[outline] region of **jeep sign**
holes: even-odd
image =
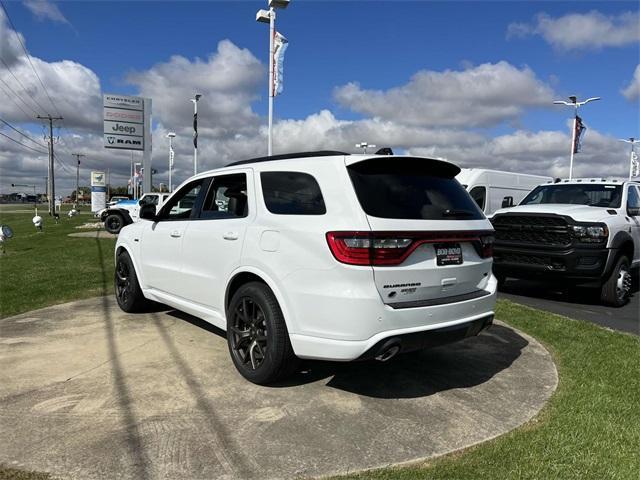
[[[104,123],[104,133],[109,134],[116,135],[114,134],[137,136],[142,137],[144,132],[143,131],[143,125],[130,123],[109,121],[105,120]]]

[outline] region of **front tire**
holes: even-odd
[[[618,259],[614,268],[611,274],[601,288],[601,301],[606,305],[617,307],[623,306],[628,302],[631,290],[632,279],[630,271],[630,262],[627,256],[623,255]]]
[[[140,287],[132,260],[127,252],[123,251],[117,257],[114,279],[116,300],[121,310],[128,313],[132,313],[140,311],[150,303],[144,296]]]
[[[117,213],[114,213],[107,215],[104,221],[105,229],[108,232],[112,234],[118,234],[124,226],[124,219],[122,215]]]
[[[282,379],[292,374],[298,365],[292,348],[283,315],[275,296],[268,286],[259,282],[250,282],[240,287],[233,296],[227,312],[227,338],[229,351],[235,367],[244,378],[256,384],[265,385]]]

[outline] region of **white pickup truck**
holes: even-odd
[[[631,269],[640,266],[640,182],[588,178],[559,181],[538,186],[515,207],[497,211],[491,220],[495,231],[494,259],[493,270],[500,284],[508,277],[532,279],[537,278],[545,282],[556,281],[567,286],[580,285],[599,287],[602,303],[613,306],[623,306],[630,296],[632,282]]]
[[[132,223],[138,221],[140,208],[144,205],[155,205],[157,212],[169,196],[169,193],[147,193],[137,200],[123,200],[95,214],[104,222],[105,228],[109,233],[118,234],[123,227]]]

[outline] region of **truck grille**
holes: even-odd
[[[496,245],[503,244],[514,244],[535,245],[554,246],[558,247],[570,245],[572,240],[569,227],[566,221],[562,217],[554,216],[512,215],[504,214],[502,215],[497,215],[492,221],[495,231]]]

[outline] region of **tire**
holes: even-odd
[[[112,234],[118,234],[124,226],[124,219],[122,215],[118,213],[111,213],[105,218],[104,223],[106,231]]]
[[[129,313],[134,313],[142,310],[150,304],[150,301],[145,298],[140,287],[132,260],[127,252],[124,251],[117,256],[114,278],[114,284],[116,300],[122,311]]]
[[[241,375],[252,383],[264,385],[281,380],[294,373],[298,363],[293,351],[282,312],[274,295],[267,285],[259,282],[250,282],[240,287],[233,296],[227,312],[227,339],[229,351],[234,365]]]
[[[612,272],[601,288],[601,300],[603,304],[615,307],[620,307],[625,305],[629,299],[631,288],[632,278],[630,272],[630,261],[626,255],[622,255],[618,259]]]

